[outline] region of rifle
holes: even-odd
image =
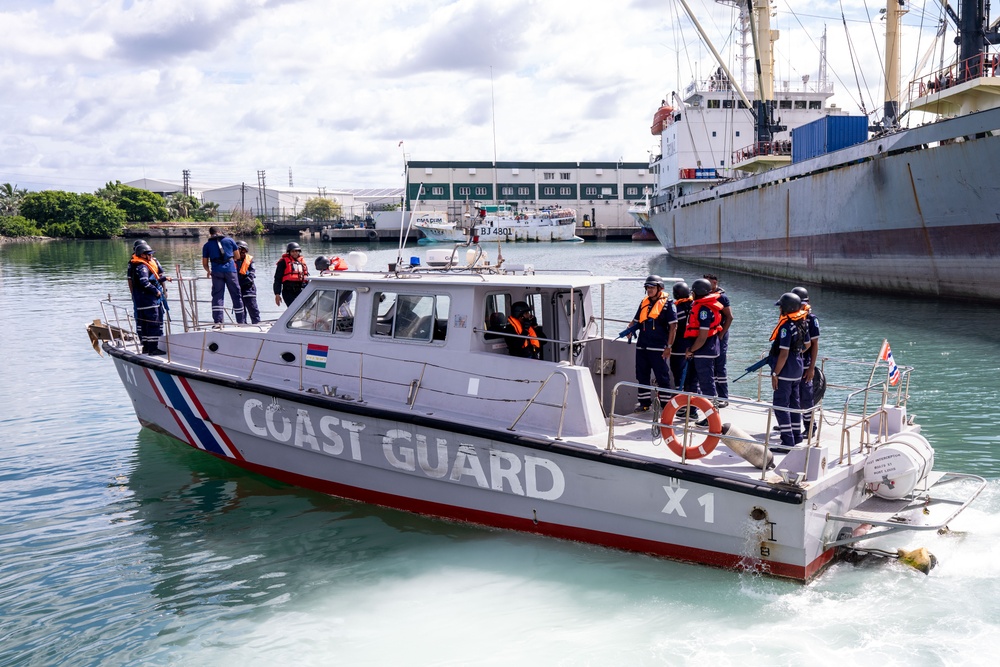
[[[630,326],[620,332],[615,340],[625,337],[631,338],[638,330],[642,326],[638,322]]]
[[[761,368],[769,363],[771,357],[767,356],[750,366],[746,367],[744,374],[737,378],[732,382],[737,382],[747,375],[755,372]]]

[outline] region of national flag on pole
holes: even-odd
[[[884,339],[879,355],[879,361],[886,361],[889,366],[889,381],[890,385],[895,386],[899,382],[901,375],[898,367],[895,362],[889,345],[887,339]]]

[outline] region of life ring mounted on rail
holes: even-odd
[[[672,452],[686,460],[694,460],[708,455],[714,450],[719,441],[719,437],[722,433],[722,421],[721,416],[711,401],[700,396],[692,396],[685,394],[676,394],[663,408],[660,428],[663,439]],[[708,433],[703,441],[691,444],[685,447],[675,434],[672,423],[679,409],[689,405],[702,411],[708,421]]]

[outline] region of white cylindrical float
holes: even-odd
[[[934,452],[927,440],[916,432],[902,432],[894,435],[893,439],[877,447],[867,458],[864,469],[864,479],[869,490],[879,497],[886,499],[898,499],[909,495],[927,476],[933,468]]]

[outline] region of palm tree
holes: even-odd
[[[9,183],[3,183],[0,187],[0,215],[7,216],[14,216],[18,215],[21,203],[27,191]]]

